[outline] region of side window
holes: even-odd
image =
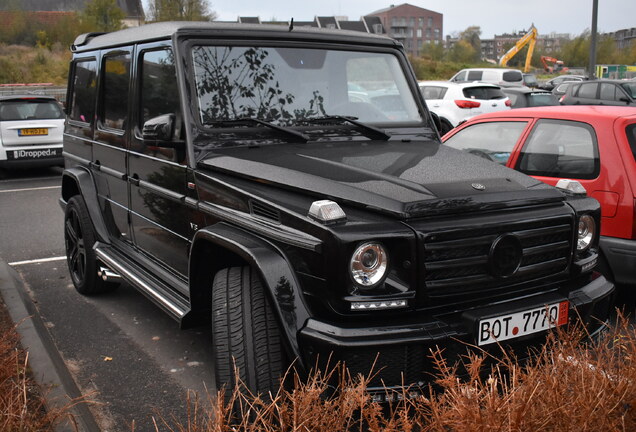
[[[180,118],[180,108],[177,84],[176,71],[173,52],[169,49],[163,49],[161,50],[144,52],[141,56],[141,99],[140,103],[141,111],[139,128],[143,128],[143,123],[150,119],[165,114],[175,114],[176,118]]]
[[[480,123],[464,128],[445,141],[445,145],[495,161],[505,166],[520,136],[526,127],[528,122],[520,121],[513,122],[496,122]]]
[[[109,56],[104,59],[102,67],[103,75],[102,85],[103,109],[101,115],[101,119],[104,126],[108,128],[123,130],[128,116],[128,99],[130,75],[130,54],[127,53],[114,56]]]
[[[469,71],[468,74],[467,81],[480,81],[482,78],[482,72],[480,71]]]
[[[466,77],[467,73],[466,71],[462,71],[458,73],[453,80],[453,81],[457,82],[466,81]]]
[[[601,83],[600,90],[600,99],[604,100],[613,101],[617,100],[616,95],[616,87],[614,84],[608,83]]]
[[[426,100],[430,100],[443,99],[444,96],[448,88],[443,87],[431,86],[426,86],[421,88],[423,96]]]
[[[527,174],[531,175],[580,179],[592,179],[598,176],[600,166],[596,135],[590,126],[580,122],[555,120],[541,120],[535,126],[523,148],[517,165],[517,169]]]
[[[636,161],[636,124],[632,124],[628,126],[627,125],[626,132],[627,137],[633,156],[635,163]]]
[[[95,101],[97,89],[96,80],[97,65],[96,60],[81,60],[74,64],[74,71],[70,101],[69,119],[85,123],[92,123],[95,112]]]
[[[596,99],[598,84],[596,83],[583,83],[585,84],[581,84],[578,92],[577,96],[583,98],[589,98]]]

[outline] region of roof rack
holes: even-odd
[[[85,33],[78,36],[77,37],[74,42],[70,47],[71,51],[76,51],[77,48],[81,46],[86,45],[92,38],[105,34],[105,32],[88,32],[90,33]]]

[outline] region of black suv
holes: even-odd
[[[108,34],[79,36],[72,47],[64,148],[66,167],[63,178],[61,204],[65,212],[65,242],[70,272],[77,291],[90,296],[113,288],[122,277],[185,326],[211,325],[217,384],[234,385],[233,363],[240,368],[240,378],[254,391],[272,390],[292,360],[301,372],[329,359],[345,361],[352,374],[382,369],[370,386],[424,384],[430,369],[429,349],[441,345],[449,356],[465,353],[467,344],[498,352],[498,343],[520,349],[542,341],[548,328],[581,316],[592,333],[600,329],[612,306],[614,286],[596,272],[599,206],[594,199],[573,196],[490,161],[442,145],[401,44],[386,37],[355,32],[274,26],[203,23],[160,23]]]

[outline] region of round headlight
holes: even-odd
[[[366,243],[359,246],[353,254],[350,263],[350,272],[353,279],[359,286],[366,288],[370,288],[381,282],[387,270],[388,258],[387,254],[383,246],[377,243]]]
[[[578,227],[577,249],[578,253],[584,251],[589,248],[591,244],[596,233],[596,225],[595,221],[593,217],[589,215],[584,215],[579,218]]]

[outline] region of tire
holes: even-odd
[[[449,121],[445,119],[441,119],[441,125],[440,136],[442,136],[449,132],[449,131],[453,129],[453,127]]]
[[[118,284],[103,281],[98,275],[98,262],[93,247],[96,241],[96,237],[84,199],[78,195],[71,198],[67,203],[64,221],[64,234],[67,262],[72,281],[77,291],[84,295],[93,295],[113,290]]]
[[[280,383],[280,379],[285,370],[285,364],[279,327],[268,297],[263,288],[258,274],[249,267],[234,267],[221,270],[214,276],[212,299],[212,326],[213,348],[217,389],[226,388],[226,401],[230,397],[232,392],[238,388],[237,376],[248,389],[255,394],[277,393]]]

